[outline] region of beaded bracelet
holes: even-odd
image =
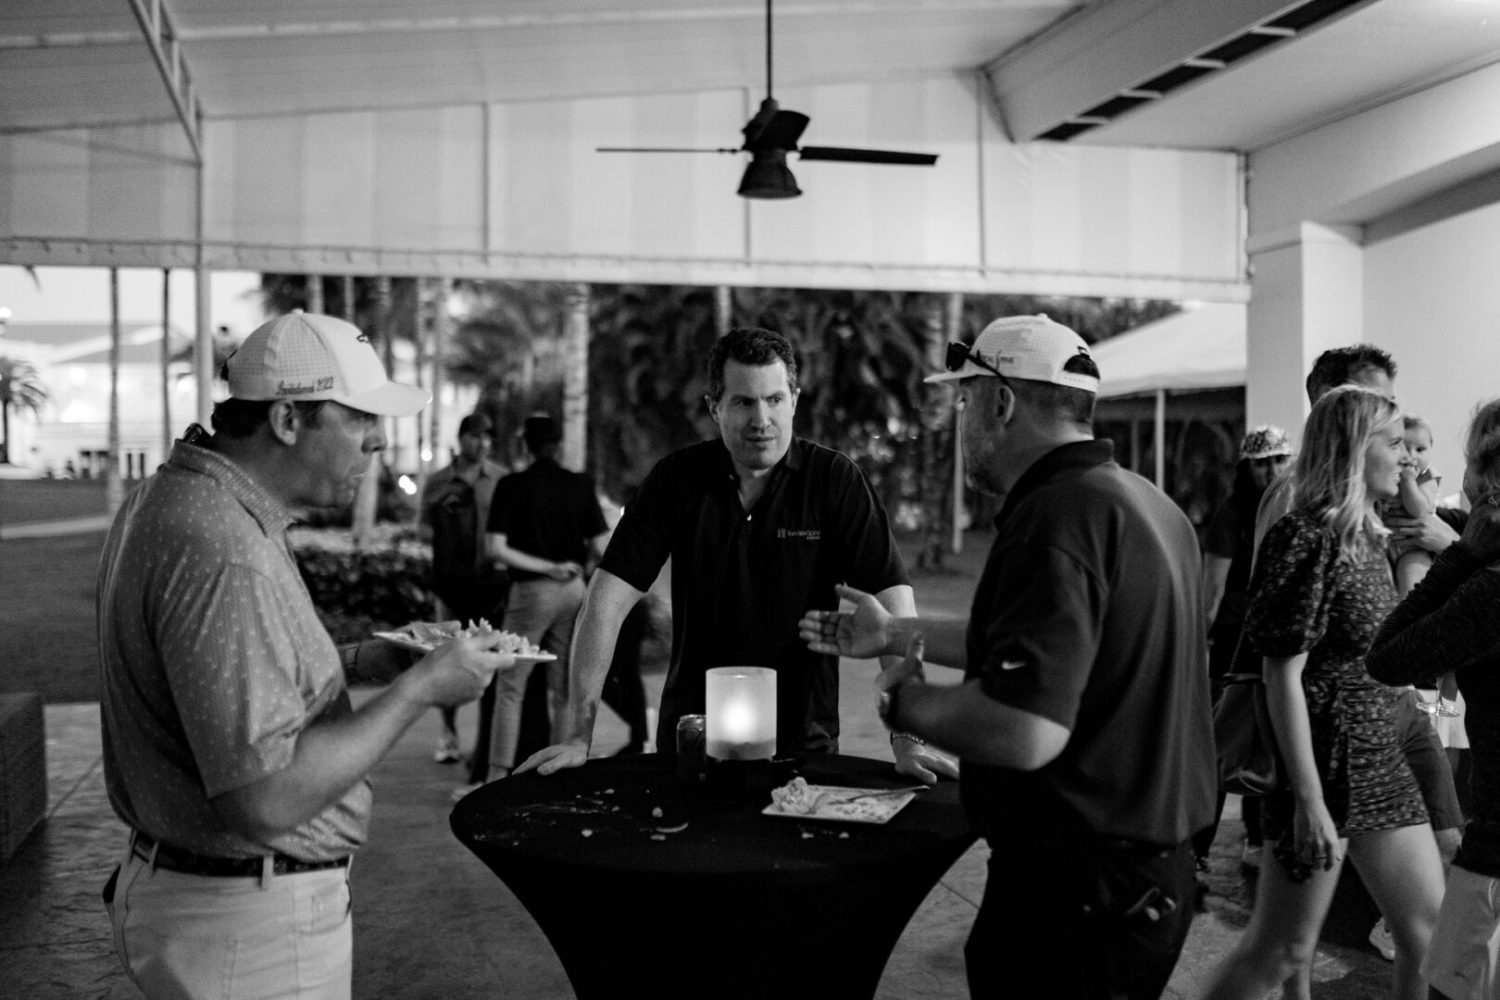
[[[905,732],[896,732],[892,731],[889,737],[890,741],[893,745],[897,739],[904,739],[918,746],[926,746],[926,741],[917,735]]]

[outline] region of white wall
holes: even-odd
[[[1435,430],[1434,465],[1444,476],[1443,493],[1457,491],[1462,471],[1462,439],[1474,403],[1500,394],[1500,225],[1500,205],[1491,205],[1365,248],[1365,338],[1392,352],[1398,364],[1397,393],[1404,407],[1429,419]]]

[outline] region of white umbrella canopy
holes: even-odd
[[[1159,488],[1166,489],[1166,403],[1168,395],[1244,387],[1246,380],[1246,306],[1242,304],[1194,304],[1177,313],[1096,344],[1091,351],[1101,373],[1100,400],[1154,397],[1153,431],[1154,481]],[[1134,434],[1131,430],[1131,448],[1134,452]]]
[[[1157,320],[1095,345],[1092,350],[1101,374],[1100,399],[1105,399],[1159,392],[1179,392],[1238,387],[1246,383],[1246,305],[1216,303],[1190,306],[1179,313]]]

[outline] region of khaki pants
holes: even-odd
[[[503,627],[507,631],[524,636],[528,641],[557,656],[557,660],[539,664],[524,664],[495,674],[496,693],[489,757],[491,780],[514,769],[524,694],[532,670],[540,667],[548,670],[549,705],[555,726],[557,714],[567,696],[568,656],[576,619],[583,603],[585,585],[580,578],[565,581],[546,579],[513,582]]]
[[[261,878],[231,878],[190,875],[153,867],[151,863],[129,851],[104,892],[117,954],[134,984],[151,1000],[181,1000],[227,997],[249,1000],[296,997],[300,1000],[350,1000],[352,975],[352,926],[347,867]]]

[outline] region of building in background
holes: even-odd
[[[48,396],[39,413],[11,412],[11,463],[38,475],[102,477],[107,459],[110,397],[110,324],[91,322],[11,323],[0,346],[0,355],[32,363]],[[188,332],[171,327],[168,344],[170,361],[166,369],[167,415],[163,408],[162,328],[159,322],[122,322],[119,381],[120,405],[121,476],[129,480],[141,478],[162,461],[164,419],[175,436],[195,416],[197,401],[190,361],[192,338]]]

